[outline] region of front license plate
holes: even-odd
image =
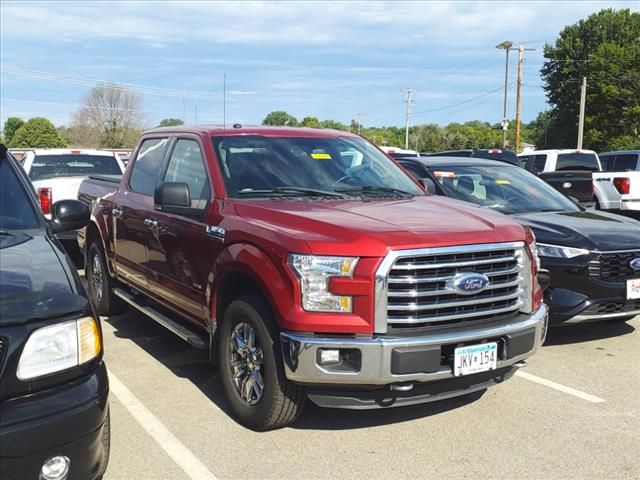
[[[454,349],[454,375],[457,376],[467,375],[495,369],[497,365],[497,342],[492,342],[483,344],[462,347]]]
[[[634,279],[627,280],[627,299],[640,299],[640,278]]]

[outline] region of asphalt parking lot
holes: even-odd
[[[604,323],[552,330],[547,343],[530,362],[524,373],[478,396],[410,407],[373,411],[347,411],[324,409],[308,404],[303,416],[290,428],[259,434],[239,426],[230,416],[215,369],[209,364],[206,352],[196,351],[148,318],[132,311],[124,315],[105,319],[103,323],[107,363],[111,377],[112,446],[110,463],[105,480],[138,479],[387,478],[503,478],[531,479],[550,478],[640,478],[640,370],[640,316],[627,323]]]

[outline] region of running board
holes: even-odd
[[[134,295],[120,288],[116,288],[112,291],[115,295],[159,324],[197,349],[207,350],[209,347],[208,337],[193,327],[191,327],[182,322],[174,320],[159,311],[157,307],[153,306],[141,295]]]

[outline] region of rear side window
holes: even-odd
[[[531,159],[530,165],[528,169],[529,170],[536,174],[544,171],[545,166],[547,157],[544,153],[543,155],[537,155],[529,157]]]
[[[188,185],[193,208],[206,208],[206,203],[210,198],[210,186],[204,163],[204,159],[198,142],[194,140],[184,139],[179,139],[176,143],[168,163],[168,166],[163,181],[166,182],[174,182],[187,183]]]
[[[169,144],[169,138],[156,138],[144,140],[138,152],[131,174],[129,182],[129,186],[132,191],[153,197],[156,180],[156,174],[160,169]]]
[[[617,155],[615,158],[614,167],[613,171],[632,171],[638,169],[638,159],[639,155],[635,154],[625,154],[621,155]]]
[[[122,173],[115,157],[114,156],[100,155],[74,154],[62,154],[58,155],[39,155],[35,156],[29,170],[29,178],[34,181],[58,177],[87,176],[92,174],[113,175],[119,175]]]
[[[566,170],[583,170],[598,171],[600,170],[597,157],[594,153],[564,153],[562,154],[558,154],[556,169],[557,171]]]
[[[608,172],[613,171],[614,165],[615,155],[601,155],[600,158],[601,163],[603,171]]]

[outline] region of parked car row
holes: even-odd
[[[398,160],[400,164],[425,184],[431,193],[455,198],[500,211],[511,216],[532,229],[537,239],[537,249],[542,268],[550,272],[550,287],[545,290],[545,302],[550,306],[550,320],[552,324],[571,323],[599,320],[629,320],[640,313],[640,222],[620,215],[580,207],[536,176],[518,167],[490,160],[467,159],[444,157],[422,157]]]
[[[93,154],[33,152],[20,169],[4,148],[0,168],[3,195],[0,213],[2,267],[0,308],[12,310],[0,326],[1,408],[0,430],[2,478],[20,478],[52,472],[74,472],[72,478],[99,478],[105,470],[109,451],[108,383],[104,366],[99,315],[114,315],[132,306],[194,347],[207,351],[218,367],[225,396],[237,421],[251,429],[266,430],[288,426],[300,415],[307,401],[329,408],[367,409],[409,405],[470,394],[510,378],[544,343],[549,325],[599,320],[626,320],[640,313],[640,221],[581,207],[499,151],[474,151],[438,156],[414,155],[394,161],[362,137],[341,131],[233,125],[233,129],[178,126],[151,130],[140,136],[125,170],[116,154],[116,167]],[[34,447],[14,440],[34,434],[30,415],[45,408],[54,417],[64,398],[83,419],[61,437],[49,433],[60,425],[55,418],[40,422]],[[83,254],[89,300],[54,235],[77,230],[77,243]],[[40,184],[78,173],[74,183],[75,200],[65,199],[64,186]],[[32,272],[37,255],[49,255],[50,282],[38,260],[39,277]],[[54,191],[43,204],[42,188]],[[4,462],[5,452],[11,452],[12,462]],[[3,413],[16,404],[14,416]],[[41,213],[49,205],[49,219]]]

